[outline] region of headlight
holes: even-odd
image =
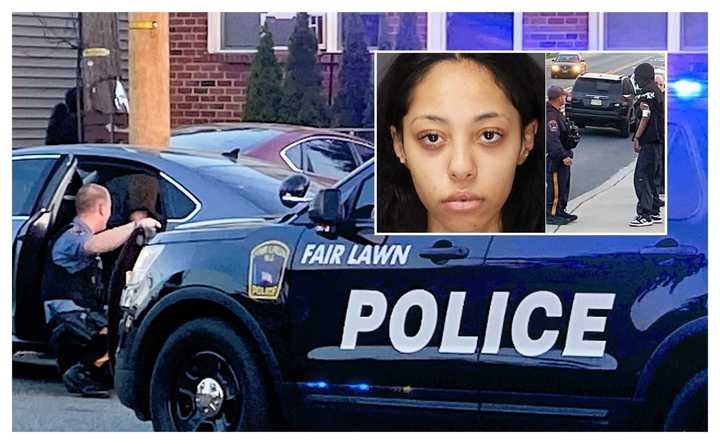
[[[551,71],[559,71],[560,69],[559,65],[552,65],[551,69],[553,70]]]
[[[574,71],[578,71],[580,70],[580,66],[578,65],[573,65],[572,70]]]
[[[149,245],[142,249],[136,261],[132,271],[126,272],[126,286],[120,298],[120,306],[124,308],[128,308],[139,305],[147,295],[152,285],[152,277],[149,273],[152,266],[164,249],[164,245]]]

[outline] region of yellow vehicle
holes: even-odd
[[[573,53],[575,54],[559,54],[556,58],[552,59],[551,74],[551,78],[565,77],[566,78],[575,78],[582,74],[586,73],[588,69],[587,64],[581,54]]]

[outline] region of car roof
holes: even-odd
[[[173,130],[171,136],[179,136],[189,134],[194,134],[204,132],[218,132],[244,130],[250,129],[265,130],[271,130],[280,133],[285,138],[292,137],[299,139],[312,136],[325,135],[340,137],[354,140],[365,144],[369,143],[361,138],[337,131],[323,128],[277,123],[241,122],[216,122],[212,123],[202,124],[179,127]]]
[[[577,78],[598,80],[619,81],[623,78],[628,76],[615,74],[599,73],[586,73]]]
[[[277,166],[266,161],[241,155],[231,158],[217,153],[199,150],[167,148],[160,150],[146,146],[118,144],[74,144],[70,145],[59,145],[18,148],[12,150],[12,157],[34,155],[54,155],[99,156],[111,157],[148,164],[161,170],[179,166],[191,169],[195,166],[224,166],[241,165],[255,169],[268,170],[277,170]]]

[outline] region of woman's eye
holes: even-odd
[[[496,131],[484,131],[480,134],[482,142],[487,143],[494,143],[498,141],[502,136],[501,134]]]
[[[442,143],[442,138],[439,134],[435,133],[426,133],[428,134],[421,135],[419,139],[423,144],[427,145],[434,146],[438,145]]]

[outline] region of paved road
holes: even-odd
[[[108,399],[97,399],[83,398],[67,393],[54,368],[34,365],[13,363],[12,400],[12,431],[152,431],[151,424],[137,419],[132,411],[122,406],[115,396]]]
[[[617,131],[609,128],[587,127],[581,130],[583,137],[580,143],[575,149],[575,157],[571,172],[570,200],[598,187],[618,172],[636,159],[629,138],[620,138]],[[648,62],[655,66],[665,68],[664,55],[645,53],[614,53],[612,54],[586,54],[585,59],[588,65],[588,72],[612,73],[630,75],[637,64]],[[551,62],[548,58],[546,65],[546,81],[548,85],[555,84],[565,88],[573,87],[574,79],[550,79],[550,72]],[[633,193],[628,199],[636,199]]]

